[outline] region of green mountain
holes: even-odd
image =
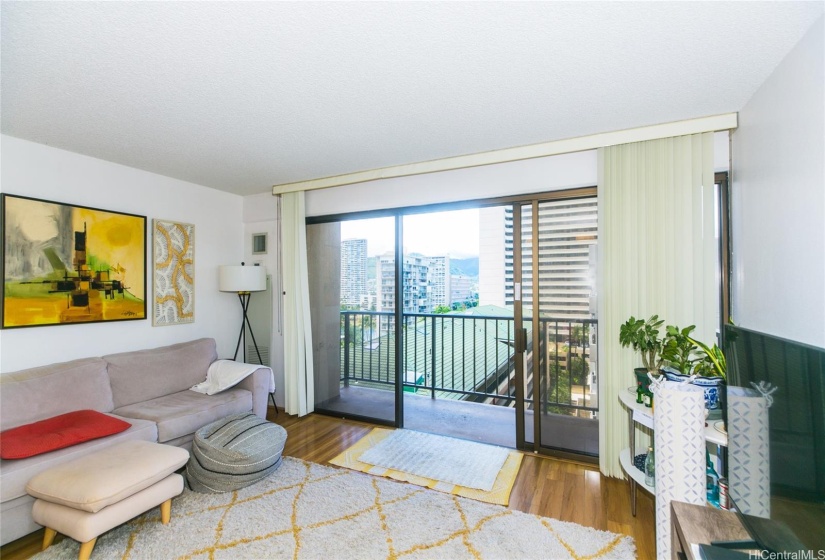
[[[471,257],[463,259],[450,258],[450,269],[451,274],[468,276],[477,278],[479,273],[479,257]]]

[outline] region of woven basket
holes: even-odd
[[[251,413],[244,413],[227,417],[207,425],[197,431],[193,440],[192,453],[186,468],[186,477],[191,489],[203,493],[217,493],[233,491],[253,484],[267,477],[280,466],[287,435],[286,430]]]

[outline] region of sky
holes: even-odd
[[[479,256],[479,209],[474,209],[411,215],[403,216],[403,228],[405,241],[404,250],[408,253],[415,252],[430,256],[449,254],[452,258],[463,258]],[[365,238],[368,240],[368,256],[378,255],[394,250],[394,217],[361,220],[341,221],[341,240]]]

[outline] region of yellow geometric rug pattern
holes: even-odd
[[[510,452],[495,481],[493,488],[489,491],[454,485],[404,472],[390,469],[361,462],[359,458],[363,453],[377,444],[392,433],[393,429],[374,428],[371,432],[345,451],[328,462],[331,464],[378,476],[382,476],[451,494],[469,498],[489,503],[507,506],[509,502],[509,498],[521,464],[523,456],[520,452],[514,451]]]
[[[344,469],[338,469],[285,456],[282,466],[264,481],[238,491],[221,494],[200,494],[187,490],[173,501],[171,522],[167,526],[160,523],[159,507],[99,537],[92,557],[96,559],[144,560],[339,559],[491,559],[520,558],[630,559],[635,557],[635,545],[630,537],[545,518]],[[38,560],[76,559],[80,545],[66,538],[37,556]]]

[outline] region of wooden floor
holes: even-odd
[[[627,482],[601,476],[597,468],[589,465],[525,454],[524,459],[511,496],[509,507],[516,510],[573,522],[598,529],[631,535],[635,540],[639,559],[646,560],[655,558],[654,511],[652,496],[639,490],[636,518],[630,514],[630,496]],[[313,462],[324,463],[355,443],[375,426],[369,424],[313,414],[303,418],[285,415],[283,411],[275,418],[270,408],[270,419],[283,426],[289,432],[284,454]],[[0,556],[5,560],[27,559],[39,551],[42,538],[42,530],[1,547]]]

